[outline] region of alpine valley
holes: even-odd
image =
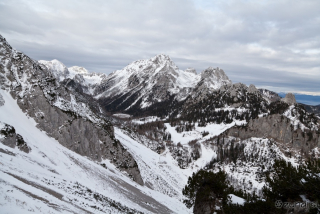
[[[297,103],[294,94],[288,93],[283,99],[274,92],[239,83],[233,83],[222,69],[210,67],[200,73],[194,69],[180,70],[167,55],[161,54],[147,60],[140,60],[133,62],[121,70],[115,71],[109,75],[89,72],[84,68],[76,66],[68,68],[59,60],[45,61],[36,61],[11,47],[4,37],[0,37],[0,213],[215,213],[228,213],[221,196],[210,189],[206,197],[195,192],[189,193],[186,188],[199,173],[216,173],[223,172],[227,186],[234,191],[228,193],[228,204],[237,204],[241,206],[251,201],[250,197],[256,200],[266,201],[265,189],[270,187],[270,178],[275,178],[275,163],[281,160],[297,168],[320,157],[320,116],[316,107]],[[300,202],[311,200],[306,193],[302,192]],[[200,193],[201,185],[209,180],[204,179],[198,189]],[[320,173],[313,176],[320,181]]]

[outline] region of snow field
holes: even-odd
[[[1,210],[10,213],[25,213],[33,211],[47,213],[58,213],[62,211],[65,213],[75,210],[86,212],[101,213],[118,213],[119,209],[99,203],[91,197],[95,194],[99,194],[103,197],[121,203],[129,208],[148,213],[189,213],[189,210],[178,200],[144,186],[138,185],[107,161],[103,161],[106,165],[107,169],[69,150],[61,145],[54,139],[47,136],[46,133],[36,128],[36,124],[34,120],[26,116],[20,109],[8,92],[0,90],[1,95],[5,98],[5,105],[0,107],[0,121],[15,127],[17,133],[23,136],[24,139],[32,150],[29,154],[22,152],[16,148],[12,149],[1,144],[0,145],[1,150],[6,152],[0,152],[0,174],[1,197],[7,199],[0,202]],[[47,194],[51,191],[63,196],[59,199],[51,194]],[[20,201],[23,205],[12,208],[14,203]],[[145,154],[152,154],[151,150],[145,149]],[[26,191],[33,193],[34,197],[26,192]],[[149,168],[149,160],[145,165]],[[78,191],[74,186],[80,186]],[[54,185],[48,185],[48,181]],[[91,193],[85,190],[90,189]]]

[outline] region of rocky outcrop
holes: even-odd
[[[0,142],[5,145],[12,148],[18,147],[18,149],[26,153],[28,153],[32,150],[31,149],[24,140],[22,136],[16,133],[15,128],[7,124],[4,124],[0,122],[0,127],[3,127],[1,128],[0,129]]]
[[[310,151],[316,147],[320,147],[320,133],[317,131],[302,131],[300,128],[296,129],[292,124],[290,120],[282,115],[276,114],[274,115],[270,115],[266,117],[262,117],[254,120],[250,120],[246,126],[234,127],[229,129],[222,134],[225,136],[231,136],[239,138],[242,140],[248,139],[252,137],[273,139],[277,142],[284,145],[284,144],[289,145],[299,151],[301,150],[306,152]]]
[[[204,197],[200,194],[204,191],[200,188],[197,193],[195,203],[193,210],[193,213],[196,214],[206,214],[223,213],[222,210],[222,204],[221,199],[219,200],[214,192],[210,191],[210,192],[207,197]]]
[[[197,74],[197,72],[195,68],[188,68],[184,71],[186,72],[193,73],[193,74]]]
[[[5,104],[5,100],[3,98],[1,94],[0,95],[0,107],[4,105]]]
[[[281,100],[281,97],[275,92],[265,89],[258,89],[261,94],[265,100],[266,99],[269,103],[275,102]]]
[[[248,94],[249,93],[257,95],[260,94],[259,90],[254,86],[256,85],[250,84],[250,87],[249,85],[247,92],[248,90]]]
[[[284,98],[280,100],[290,105],[292,105],[296,104],[296,100],[294,94],[290,93],[287,93],[285,97],[286,98]]]
[[[40,60],[39,63],[45,66],[50,72],[50,73],[54,75],[54,77],[60,81],[64,80],[70,73],[65,65],[59,61],[55,59],[51,61]]]
[[[0,35],[0,45],[1,49],[0,54],[1,58],[0,69],[0,81],[3,82],[2,88],[9,91],[13,98],[16,99],[19,106],[22,110],[36,121],[39,129],[43,130],[50,136],[58,140],[60,144],[81,155],[86,156],[95,161],[100,161],[104,159],[108,159],[121,169],[125,171],[139,184],[143,184],[139,169],[133,157],[121,144],[114,136],[112,124],[104,119],[102,115],[96,115],[98,107],[94,104],[84,95],[61,84],[50,71],[25,55],[11,48],[4,39]]]
[[[205,84],[207,87],[215,89],[219,89],[222,85],[231,85],[232,82],[231,81],[222,69],[209,67],[205,70],[201,72],[201,80],[204,82],[201,84]]]

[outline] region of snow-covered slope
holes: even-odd
[[[112,103],[117,103],[121,106],[122,110],[128,110],[135,107],[137,108],[144,109],[158,103],[165,102],[171,100],[183,101],[199,83],[210,90],[215,90],[225,84],[230,84],[231,82],[221,69],[217,68],[218,69],[209,68],[198,75],[194,69],[180,70],[167,55],[161,54],[147,60],[141,60],[133,62],[121,70],[118,70],[110,74],[107,78],[95,91],[95,98],[101,100],[106,105],[112,105]],[[120,110],[119,106],[116,107]]]
[[[123,213],[140,211],[147,213],[185,213],[189,212],[179,200],[168,196],[145,186],[140,186],[124,175],[111,163],[104,161],[105,167],[75,153],[60,145],[55,139],[48,137],[46,133],[37,129],[35,121],[24,114],[9,93],[2,90],[0,92],[5,101],[4,105],[0,107],[0,121],[15,127],[16,132],[22,135],[24,139],[31,148],[31,152],[27,154],[17,149],[13,149],[0,143],[0,191],[2,200],[0,204],[1,210],[6,213],[61,213]],[[150,174],[157,175],[160,170],[146,159],[144,165],[139,160],[139,166],[143,170],[143,166],[149,169],[145,172],[144,179],[147,180]],[[143,159],[147,155],[150,159],[157,160],[153,153],[145,147]],[[117,136],[122,142],[126,138],[119,129]],[[176,189],[177,193],[183,184],[180,180],[176,180],[180,186]],[[175,170],[170,169],[161,174],[171,174]],[[130,144],[125,144],[133,153],[138,150],[131,148]],[[183,176],[177,178],[186,180]],[[139,149],[143,149],[139,143]],[[179,176],[176,172],[173,176]],[[167,177],[163,180],[168,182]]]

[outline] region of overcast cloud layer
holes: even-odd
[[[297,92],[320,95],[320,0],[283,0],[267,1],[259,0],[253,1],[247,0],[223,1],[160,0],[156,1],[148,0],[95,0],[87,1],[75,0],[33,1],[0,0],[0,32],[9,42],[12,46],[37,60],[43,59],[48,60],[57,59],[69,67],[75,65],[82,66],[91,71],[109,73],[117,69],[121,69],[133,61],[141,59],[147,59],[161,53],[168,54],[180,69],[194,67],[199,72],[210,66],[222,68],[233,82],[253,83],[258,87],[263,87],[279,92]]]

